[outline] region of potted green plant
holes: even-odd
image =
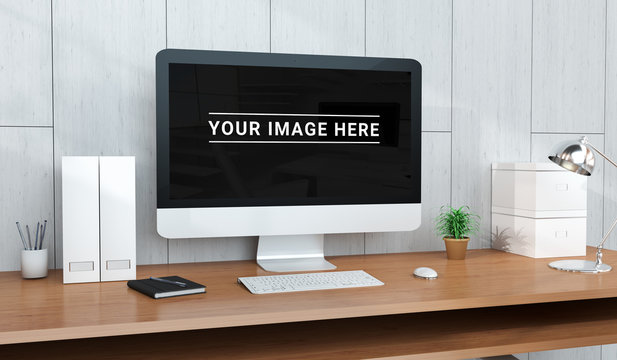
[[[442,206],[439,214],[436,219],[436,231],[444,240],[448,259],[461,260],[465,258],[467,248],[469,240],[469,235],[475,234],[478,231],[480,218],[479,216],[471,212],[469,206],[462,206],[457,209],[450,206]]]

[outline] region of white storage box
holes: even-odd
[[[549,162],[545,163],[494,163],[492,169],[492,244],[493,248],[535,258],[571,256],[584,256],[586,252],[587,177],[572,173]]]
[[[570,256],[580,256],[586,253],[586,217],[570,218],[531,218],[493,213],[492,217],[493,225],[493,248],[531,257],[538,258]]]

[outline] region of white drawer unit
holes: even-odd
[[[493,248],[531,257],[538,258],[574,256],[586,255],[586,218],[531,218],[493,213],[492,217],[493,229]]]
[[[587,177],[570,172],[552,163],[503,163],[493,164],[492,207],[499,212],[512,212],[516,215],[532,217],[547,217],[580,216],[586,216],[587,198]]]
[[[492,167],[492,248],[536,258],[572,256],[584,256],[586,252],[587,181],[587,177],[569,172],[551,163],[494,163]]]

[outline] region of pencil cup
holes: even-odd
[[[48,266],[48,249],[44,249],[40,250],[21,250],[21,267],[22,277],[26,279],[30,279],[43,278],[47,276]]]

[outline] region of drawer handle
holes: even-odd
[[[567,231],[556,231],[555,233],[555,237],[558,238],[567,238]]]
[[[565,184],[556,184],[556,190],[559,191],[568,191],[568,185],[567,183]]]

